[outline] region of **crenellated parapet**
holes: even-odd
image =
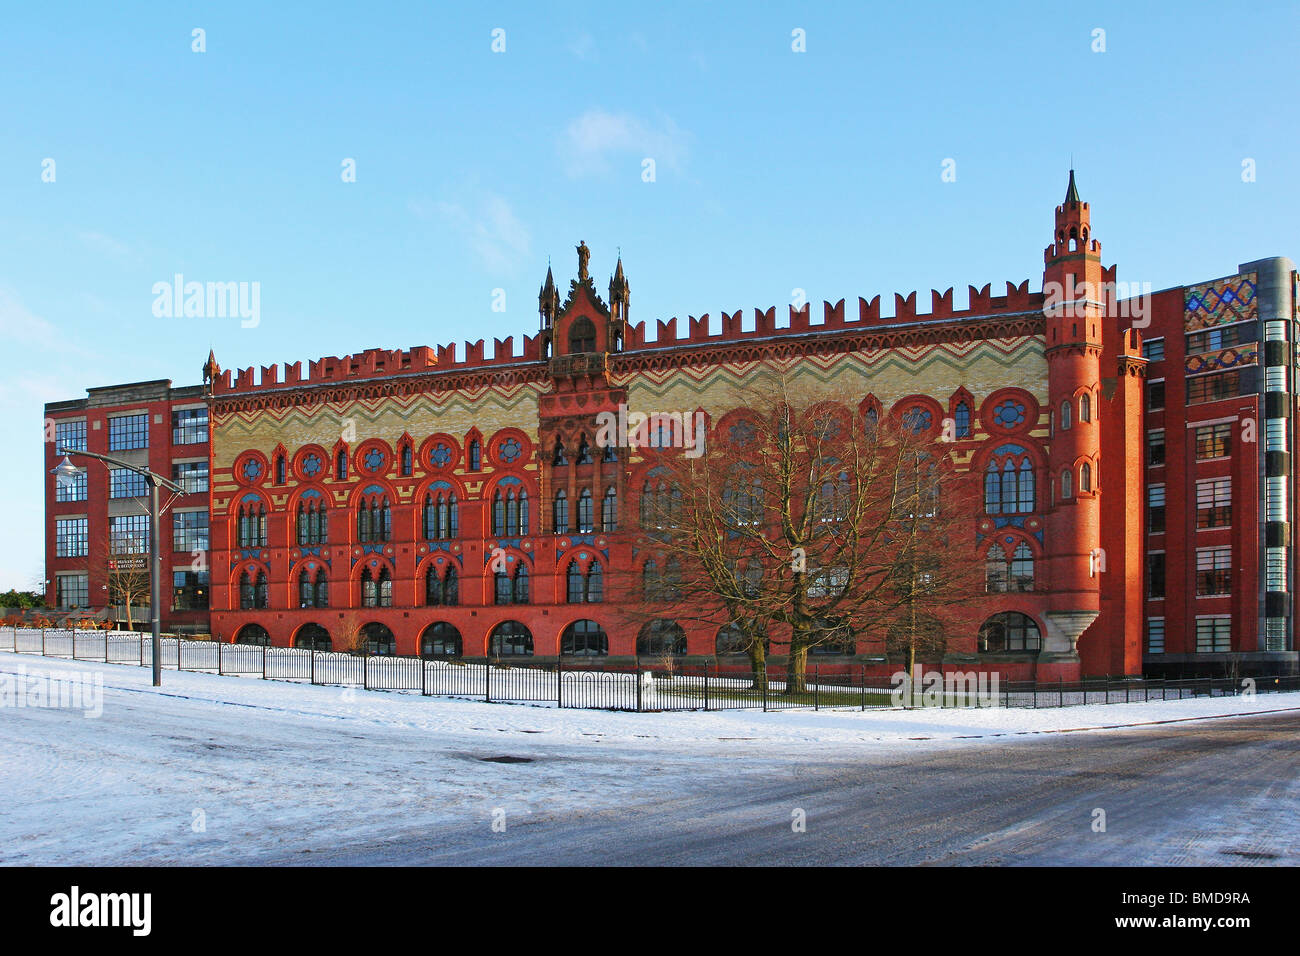
[[[468,371],[540,360],[539,336],[524,336],[522,354],[516,354],[513,335],[503,339],[495,339],[492,356],[484,356],[484,340],[464,344],[464,358],[457,358],[457,343],[437,347],[417,346],[407,350],[370,349],[350,355],[325,357],[308,363],[307,373],[303,375],[302,362],[286,364],[281,375],[279,365],[261,366],[259,376],[255,367],[221,371],[213,378],[213,394],[217,396],[297,386],[343,384],[435,372]]]
[[[845,299],[833,304],[824,300],[822,321],[813,323],[811,302],[798,308],[790,304],[787,323],[778,326],[776,307],[753,309],[753,328],[744,328],[744,311],[721,312],[720,332],[710,333],[710,315],[688,316],[682,336],[678,317],[656,321],[654,338],[648,338],[645,321],[629,325],[625,351],[660,348],[670,345],[689,345],[739,343],[773,336],[806,334],[811,332],[856,331],[918,323],[956,322],[1042,311],[1043,293],[1030,291],[1028,279],[1017,285],[1007,281],[1005,295],[993,295],[989,283],[980,288],[968,286],[968,306],[963,309],[954,308],[954,289],[932,290],[930,312],[918,311],[916,291],[907,295],[895,294],[892,314],[882,315],[880,295],[871,299],[859,298],[856,318],[846,317]]]
[[[978,288],[969,285],[966,308],[955,307],[953,288],[932,291],[929,312],[918,309],[918,293],[894,294],[892,312],[883,315],[881,296],[858,299],[857,315],[847,316],[845,300],[823,303],[821,321],[813,322],[811,303],[788,307],[788,319],[779,325],[777,307],[754,308],[752,326],[746,329],[743,310],[721,313],[720,330],[712,333],[709,315],[689,316],[682,329],[677,317],[656,321],[653,338],[647,336],[646,322],[628,324],[620,351],[627,353],[676,346],[743,344],[772,337],[895,329],[901,326],[952,325],[958,337],[962,322],[1042,312],[1044,293],[1029,289],[1029,279],[1018,284],[1007,282],[1004,294],[994,295],[990,283]],[[325,357],[308,363],[305,374],[301,363],[222,371],[213,364],[212,390],[213,396],[240,395],[287,388],[335,385],[345,386],[377,379],[390,380],[410,376],[476,371],[545,361],[542,333],[523,337],[521,352],[516,353],[514,336],[495,340],[491,356],[485,354],[484,340],[464,343],[462,353],[456,343],[436,347],[418,346],[405,350],[370,349],[350,355]]]

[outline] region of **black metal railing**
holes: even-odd
[[[638,711],[845,709],[861,710],[906,707],[1050,708],[1300,691],[1300,676],[1144,679],[1140,678],[1092,678],[1075,681],[1005,681],[990,673],[949,672],[911,687],[891,677],[868,674],[866,665],[822,669],[821,664],[810,664],[802,680],[791,680],[783,663],[756,672],[747,664],[689,663],[660,659],[623,666],[583,662],[538,663],[521,660],[482,662],[389,655],[370,655],[194,640],[171,635],[161,639],[161,663],[164,668],[297,682],[490,701],[547,704],[568,708]],[[0,627],[0,650],[58,658],[152,666],[152,638],[144,632]]]

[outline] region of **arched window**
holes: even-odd
[[[1024,592],[1033,591],[1034,573],[1034,557],[1028,545],[1022,542],[1016,547],[1011,560],[1009,581],[1010,590]]]
[[[463,652],[463,639],[457,628],[447,622],[436,622],[426,627],[421,639],[421,655],[426,658],[451,658],[460,657]]]
[[[1090,394],[1083,394],[1079,400],[1079,415],[1078,417],[1080,422],[1090,422],[1092,417],[1091,410],[1091,398]]]
[[[317,573],[315,584],[315,606],[319,608],[324,608],[329,606],[328,593],[328,578],[325,569],[321,568]]]
[[[617,490],[613,487],[609,487],[605,493],[602,502],[602,531],[611,532],[617,530]]]
[[[519,656],[533,656],[533,639],[531,633],[527,627],[517,621],[507,621],[496,626],[491,633],[489,647],[491,656],[496,657]]]
[[[431,565],[426,572],[425,591],[426,604],[430,606],[455,606],[458,602],[458,582],[457,573],[454,565],[448,567],[442,575],[436,566]]]
[[[1037,651],[1041,649],[1041,636],[1037,625],[1031,617],[1019,612],[1005,612],[994,615],[985,621],[979,632],[978,643],[980,652]]]
[[[477,438],[470,441],[468,449],[468,470],[473,471],[479,471],[481,468],[481,443]]]
[[[577,529],[579,533],[590,533],[594,530],[593,497],[589,488],[583,488],[580,494],[578,502]]]
[[[253,607],[257,609],[265,609],[269,607],[269,595],[268,580],[265,572],[259,571],[257,575],[254,590]]]
[[[497,605],[503,605],[510,604],[512,599],[512,592],[510,576],[505,570],[498,570],[494,572],[494,603]]]
[[[386,626],[376,621],[365,625],[362,629],[362,635],[365,641],[366,652],[373,656],[388,656],[396,654],[395,638],[391,630]]]
[[[737,622],[731,622],[719,629],[715,643],[715,652],[718,657],[732,655],[747,654],[751,643],[743,628]]]
[[[674,620],[658,619],[648,623],[642,627],[637,639],[636,651],[638,656],[661,658],[671,656],[684,656],[687,651],[687,641],[683,630]]]
[[[530,532],[530,521],[529,502],[526,490],[521,490],[519,496],[519,513],[518,536],[527,536]]]
[[[455,493],[444,490],[440,490],[426,495],[423,520],[425,537],[429,540],[440,540],[453,539],[459,537],[458,502]]]
[[[1025,592],[1033,590],[1034,572],[1034,557],[1027,543],[1021,542],[1016,545],[1009,560],[1004,548],[997,544],[991,546],[986,556],[986,590],[990,592]]]
[[[561,654],[565,656],[579,656],[586,657],[608,655],[608,638],[602,627],[593,620],[579,620],[569,625],[562,634],[561,645]]]
[[[647,561],[643,567],[642,576],[643,600],[648,603],[662,600],[662,581],[657,563],[652,559]]]
[[[1073,493],[1072,489],[1071,472],[1067,470],[1061,473],[1061,498],[1066,499],[1071,498]]]
[[[362,594],[362,605],[368,607],[389,607],[392,603],[392,584],[391,575],[387,567],[382,567],[375,573],[368,567],[363,570],[361,578]]]
[[[595,340],[596,332],[595,327],[591,321],[585,317],[578,317],[571,326],[569,340],[569,354],[595,352]]]
[[[1062,430],[1067,430],[1071,428],[1071,404],[1067,399],[1060,404],[1060,426]]]
[[[584,603],[584,580],[577,559],[570,561],[566,573],[566,599],[568,603]]]
[[[971,437],[971,412],[970,407],[964,399],[954,409],[955,438],[960,439],[967,439]]]
[[[1080,492],[1090,492],[1092,489],[1092,477],[1090,464],[1085,462],[1080,466],[1079,488]]]
[[[253,609],[254,594],[252,580],[247,570],[241,573],[239,580],[239,605],[241,610]]]
[[[298,503],[296,518],[296,537],[299,545],[304,546],[324,544],[327,540],[327,527],[326,506],[324,500],[319,498],[307,498]]]
[[[993,544],[986,555],[985,567],[986,591],[992,593],[1007,591],[1007,560],[1005,551],[999,544]]]
[[[599,603],[603,601],[603,573],[601,565],[596,561],[592,561],[586,576],[586,602],[591,603]]]
[[[518,498],[515,491],[512,487],[506,498],[503,528],[503,533],[512,536],[519,536],[519,530]]]
[[[401,449],[400,470],[401,475],[407,477],[411,476],[413,472],[413,452],[410,444],[404,444]]]
[[[530,581],[528,567],[520,561],[514,575],[512,601],[516,604],[527,604],[530,600]]]
[[[576,463],[579,465],[592,464],[593,460],[587,438],[585,433],[581,436]]]
[[[984,509],[987,514],[1008,514],[1032,512],[1036,506],[1034,466],[1025,448],[1015,444],[1003,444],[996,448],[986,467],[984,475]]]
[[[557,435],[553,455],[553,466],[564,466],[568,464],[565,447],[562,438]]]
[[[328,631],[320,625],[313,623],[309,623],[302,626],[297,633],[294,640],[294,646],[298,648],[327,652],[332,650],[332,639]]]
[[[680,563],[676,557],[670,557],[665,565],[664,580],[664,593],[668,600],[678,600],[681,596],[681,589],[682,579]]]
[[[507,535],[505,500],[499,487],[494,493],[492,505],[492,534],[497,537],[503,537]]]
[[[269,633],[261,625],[254,623],[249,623],[242,626],[237,633],[235,642],[239,644],[265,646],[270,646],[271,642]]]
[[[314,606],[315,594],[313,583],[308,571],[304,569],[300,572],[299,579],[299,608],[308,608]]]
[[[569,530],[569,519],[567,493],[562,489],[556,493],[554,500],[553,514],[554,532],[558,534],[567,534]]]
[[[242,549],[253,549],[266,547],[267,540],[266,535],[267,520],[265,504],[258,502],[250,502],[240,506],[237,534],[237,544]]]
[[[281,485],[286,482],[286,464],[284,454],[277,454],[275,461],[275,483]]]
[[[336,461],[335,478],[340,481],[344,481],[348,479],[348,455],[346,450],[342,449],[337,452]]]
[[[372,494],[363,497],[358,505],[357,523],[358,541],[365,543],[371,543],[391,540],[391,507],[386,495]]]

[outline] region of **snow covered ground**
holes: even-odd
[[[497,704],[167,670],[161,688],[151,688],[148,668],[0,653],[0,698],[10,689],[0,713],[0,862],[77,864],[247,862],[348,842],[379,839],[399,824],[433,828],[501,818],[515,821],[566,807],[577,813],[674,798],[704,781],[789,778],[801,760],[856,761],[912,750],[958,747],[1072,732],[1231,715],[1300,710],[1300,693],[1050,709],[627,713]],[[102,684],[102,714],[83,717],[84,708],[15,707],[12,693],[20,676]]]

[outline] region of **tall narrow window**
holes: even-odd
[[[602,500],[602,531],[611,532],[617,529],[617,493],[615,487],[609,487]]]
[[[593,499],[590,489],[584,487],[580,494],[578,502],[578,533],[589,533],[593,531]]]
[[[1091,397],[1089,394],[1083,394],[1079,400],[1079,422],[1090,422],[1092,418]]]
[[[407,477],[411,476],[413,471],[413,451],[409,443],[402,446],[401,455],[401,465],[400,467],[401,475]]]
[[[1060,409],[1060,426],[1063,430],[1067,430],[1071,428],[1071,403],[1067,400],[1061,402]]]
[[[583,576],[576,560],[569,563],[566,573],[566,591],[567,603],[582,603],[584,598],[583,589]]]
[[[971,437],[971,413],[969,405],[964,401],[959,402],[954,411],[954,415],[955,437],[959,439],[966,439]]]
[[[578,451],[577,464],[581,465],[593,463],[590,447],[585,432],[581,437]]]
[[[335,476],[337,480],[343,481],[348,479],[348,456],[346,450],[341,450],[337,453],[336,462]]]
[[[481,445],[478,439],[472,439],[469,445],[468,464],[468,469],[472,471],[479,471],[481,468]]]
[[[569,530],[569,519],[567,495],[563,489],[555,494],[553,513],[554,530],[555,534],[567,534]]]

